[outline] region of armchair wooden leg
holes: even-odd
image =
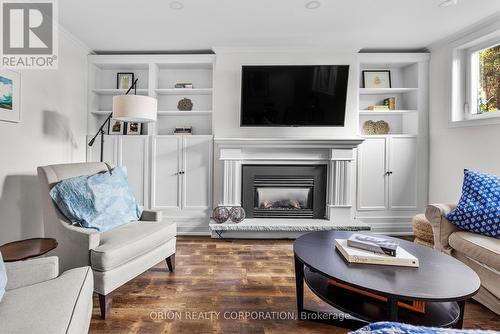
[[[166,257],[166,262],[169,270],[170,272],[174,272],[175,268],[175,253],[173,254],[167,258]]]
[[[105,320],[107,319],[110,314],[112,306],[112,301],[113,297],[112,292],[106,295],[98,294],[101,314],[101,318]]]

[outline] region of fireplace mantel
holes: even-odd
[[[360,137],[346,137],[324,138],[315,138],[311,137],[301,138],[255,138],[246,137],[244,138],[215,138],[214,141],[220,148],[240,148],[244,147],[249,148],[327,148],[350,149],[355,148],[365,140]]]

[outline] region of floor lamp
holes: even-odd
[[[110,122],[111,118],[122,121],[144,123],[155,122],[157,118],[157,99],[148,96],[138,95],[128,95],[131,90],[136,88],[138,80],[137,78],[124,95],[118,95],[113,97],[113,103],[112,112],[100,127],[94,137],[89,141],[88,145],[92,147],[98,135],[100,135],[100,161],[103,162],[103,159],[105,126]]]

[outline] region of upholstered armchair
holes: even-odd
[[[46,166],[37,168],[41,187],[45,236],[55,238],[58,242],[58,247],[51,253],[58,256],[61,271],[84,266],[90,266],[93,272],[94,280],[94,291],[98,294],[102,319],[106,319],[110,313],[112,302],[112,294],[114,290],[165,259],[169,270],[173,272],[175,265],[176,237],[176,224],[163,222],[159,212],[144,210],[140,222],[131,222],[108,231],[101,233],[93,229],[88,229],[72,225],[59,210],[49,194],[50,189],[61,180],[83,175],[89,175],[110,170],[110,166],[105,163],[75,163]]]

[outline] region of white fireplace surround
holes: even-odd
[[[216,138],[215,142],[219,151],[219,158],[223,164],[223,189],[221,206],[241,206],[242,165],[247,164],[285,165],[312,164],[327,164],[327,182],[326,217],[329,222],[336,223],[345,223],[352,220],[354,214],[353,203],[355,184],[354,174],[355,149],[364,139],[357,137],[350,138],[333,138],[329,139],[299,138],[290,139],[286,138]]]

